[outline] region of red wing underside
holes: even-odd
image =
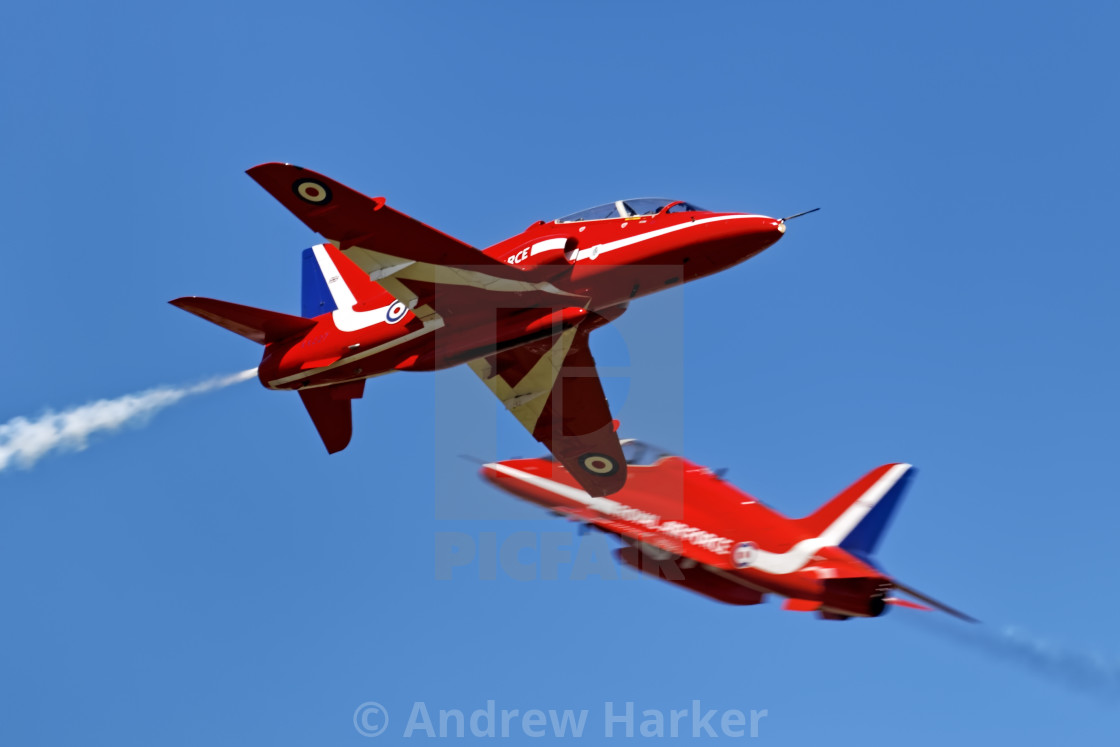
[[[590,320],[550,338],[534,342],[470,362],[471,368],[536,439],[547,446],[557,459],[590,495],[599,496],[617,492],[626,482],[626,465],[588,343],[594,321]]]
[[[577,296],[559,291],[547,281],[566,268],[518,268],[489,257],[473,247],[387,206],[383,198],[373,199],[316,172],[287,164],[269,163],[251,168],[247,173],[311,229],[323,235],[373,279],[425,320],[437,314],[447,314],[453,305],[463,308],[498,307],[514,308],[561,302],[564,306],[578,305]]]
[[[383,198],[372,199],[336,181],[310,170],[288,164],[266,163],[248,169],[248,174],[311,229],[340,244],[343,250],[359,245],[372,251],[426,264],[468,267],[489,264],[504,275],[512,277],[518,273],[514,268],[483,255],[470,246],[387,206]]]

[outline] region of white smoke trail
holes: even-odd
[[[112,432],[128,424],[143,424],[155,413],[189,396],[220,389],[253,377],[257,369],[251,369],[235,374],[213,378],[192,386],[182,387],[161,387],[109,400],[100,400],[57,413],[50,411],[33,420],[18,415],[0,426],[0,473],[13,464],[26,469],[34,465],[38,460],[51,451],[77,451],[85,449],[92,434],[103,431]]]
[[[1096,695],[1114,703],[1120,700],[1120,659],[1093,652],[1069,648],[1030,634],[1016,626],[992,627],[985,625],[965,625],[921,613],[898,616],[927,630],[949,638],[981,652],[1023,667],[1053,683]]]
[[[1052,676],[1062,679],[1075,686],[1094,691],[1120,699],[1120,659],[1105,657],[1102,653],[1073,650],[1033,636],[1017,627],[1007,626],[996,631],[999,641],[1009,655],[1015,658],[1030,661],[1032,665]]]

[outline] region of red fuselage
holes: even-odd
[[[821,525],[814,516],[792,521],[703,467],[678,456],[663,455],[650,465],[630,464],[626,486],[606,499],[589,497],[563,467],[548,459],[518,459],[484,465],[480,471],[487,480],[520,498],[578,520],[586,521],[625,540],[631,547],[618,553],[620,559],[646,572],[721,601],[737,604],[757,604],[765,593],[775,593],[795,600],[786,603],[791,609],[818,610],[826,617],[877,616],[883,612],[886,592],[893,581],[867,563],[836,546],[820,546]],[[672,561],[674,565],[657,568],[646,560]]]
[[[297,389],[358,380],[395,371],[427,371],[445,368],[556,333],[556,329],[578,323],[590,311],[609,319],[619,315],[631,299],[720,271],[758,254],[781,238],[786,226],[780,221],[766,216],[690,211],[634,217],[568,222],[538,222],[518,235],[485,249],[484,255],[516,267],[556,267],[551,292],[486,293],[473,286],[410,280],[407,287],[419,298],[419,308],[438,295],[439,320],[423,319],[402,306],[400,319],[390,324],[351,325],[335,311],[315,318],[315,326],[301,336],[268,344],[259,368],[260,381],[270,389]],[[570,306],[558,306],[557,298],[571,298]],[[395,299],[385,292],[385,305]]]

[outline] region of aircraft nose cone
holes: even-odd
[[[708,233],[704,239],[694,244],[686,260],[689,264],[685,277],[690,280],[724,270],[757,255],[778,241],[784,235],[785,227],[783,220],[756,214],[732,213],[716,216],[700,226]]]
[[[757,224],[759,233],[774,235],[776,239],[781,237],[784,233],[786,229],[785,223],[781,220],[763,216],[760,216]]]
[[[751,219],[746,231],[751,250],[756,253],[765,249],[777,242],[784,235],[786,228],[784,221],[765,216],[756,216]]]
[[[482,464],[479,469],[479,475],[484,479],[494,484],[498,484],[499,482],[498,472],[493,467],[495,466],[491,463]]]

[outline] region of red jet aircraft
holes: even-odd
[[[297,390],[329,452],[343,450],[352,437],[351,400],[362,397],[365,379],[396,371],[429,371],[467,363],[530,433],[556,456],[588,493],[602,497],[625,485],[627,469],[587,341],[590,331],[622,314],[631,299],[720,271],[758,254],[783,236],[786,220],[751,214],[710,212],[681,201],[662,199],[621,200],[548,222],[539,221],[518,235],[480,251],[387,206],[383,198],[372,199],[315,172],[288,164],[270,163],[251,168],[247,173],[302,221],[328,240],[303,252],[303,316],[294,316],[201,297],[178,298],[170,303],[265,346],[258,377],[266,388]]]
[[[642,572],[729,604],[758,605],[769,592],[787,597],[784,609],[817,612],[823,618],[832,620],[880,616],[889,604],[929,610],[926,606],[888,595],[896,589],[966,621],[975,620],[902,584],[884,573],[871,557],[913,471],[909,464],[887,464],[871,471],[811,515],[797,520],[789,519],[726,482],[709,469],[636,440],[624,440],[621,445],[630,470],[626,486],[610,498],[595,497],[582,490],[567,469],[548,458],[512,460],[482,465],[481,473],[489,481],[520,498],[621,538],[628,545],[614,552],[620,560]]]

